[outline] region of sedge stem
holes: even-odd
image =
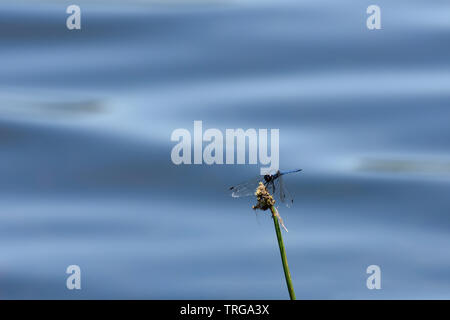
[[[279,215],[277,210],[272,204],[270,207],[277,237],[282,262],[286,281],[287,286],[289,293],[290,299],[292,300],[296,300],[296,298],[292,282],[288,264],[287,260],[286,253],[282,237],[279,221],[278,216],[279,218]]]

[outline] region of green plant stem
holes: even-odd
[[[287,260],[286,253],[282,237],[280,226],[278,219],[278,213],[275,207],[271,206],[270,208],[271,210],[278,242],[282,262],[285,276],[286,282],[290,297],[291,300],[296,300],[294,289],[292,283],[291,277]]]

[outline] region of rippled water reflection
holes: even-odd
[[[382,9],[382,31],[369,31],[365,27],[367,1],[280,1],[157,5],[151,2],[114,3],[78,1],[82,9],[82,32],[65,30],[65,6],[54,0],[32,7],[32,1],[5,1],[0,4],[0,122],[0,298],[288,298],[270,218],[261,213],[256,218],[250,207],[252,201],[229,198],[225,188],[258,173],[256,166],[175,166],[170,162],[171,132],[180,127],[192,130],[193,120],[202,120],[207,128],[280,128],[281,168],[304,168],[302,174],[286,181],[297,202],[291,210],[280,209],[290,232],[284,236],[297,298],[450,298],[449,150],[450,142],[450,44],[449,3],[445,1],[382,1],[377,1]],[[66,266],[80,264],[83,276],[81,292],[65,289]],[[365,285],[367,265],[382,266],[382,291],[368,291]]]

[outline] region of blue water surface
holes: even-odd
[[[174,165],[171,160],[171,133],[179,127],[193,131],[193,120],[202,120],[204,128],[280,128],[280,164],[283,169],[304,168],[301,173],[287,177],[285,181],[296,200],[292,209],[279,208],[289,231],[284,238],[296,293],[298,299],[450,299],[450,18],[450,1],[439,0],[380,0],[382,30],[367,30],[366,9],[374,1],[203,1],[199,2],[107,1],[77,1],[82,10],[82,30],[68,31],[66,25],[68,3],[57,1],[2,1],[0,5],[0,299],[82,299],[288,299],[273,224],[268,214],[251,210],[254,199],[232,199],[226,188],[259,173],[257,165]],[[82,274],[82,290],[66,289],[66,267],[79,264]],[[367,266],[379,265],[382,272],[381,290],[367,290]]]

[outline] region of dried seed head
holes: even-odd
[[[267,190],[263,183],[261,182],[260,181],[259,185],[256,190],[255,195],[257,199],[257,204],[252,208],[255,209],[266,210],[268,209],[275,204],[275,200],[274,199]]]

